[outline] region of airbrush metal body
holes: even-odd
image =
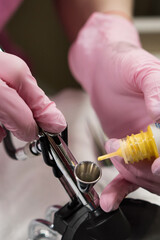
[[[29,157],[41,154],[41,152],[45,163],[52,168],[55,177],[58,178],[65,189],[71,200],[70,202],[63,206],[51,206],[47,211],[45,220],[41,219],[37,219],[32,221],[29,227],[28,240],[44,239],[53,240],[58,240],[60,235],[62,240],[94,240],[92,239],[101,240],[106,240],[106,235],[108,240],[114,240],[116,239],[123,240],[127,238],[129,233],[129,227],[128,223],[120,209],[111,213],[105,213],[99,206],[99,197],[93,186],[101,177],[101,169],[93,162],[85,161],[78,163],[67,146],[67,141],[64,132],[60,134],[50,134],[40,130],[38,140],[31,143],[26,144],[23,148],[15,149],[9,136],[9,131],[7,137],[4,141],[5,148],[10,157],[17,160],[23,160]],[[116,233],[111,227],[112,225],[113,229],[116,225]]]
[[[89,181],[84,179],[82,180],[85,185],[85,189],[80,189],[81,184],[80,183],[81,179],[78,178],[75,169],[77,167],[78,163],[72,154],[68,147],[66,142],[65,142],[60,134],[50,134],[40,129],[39,135],[39,140],[28,143],[25,146],[18,149],[14,149],[10,138],[4,140],[6,150],[9,152],[11,157],[17,160],[24,160],[30,157],[37,156],[42,152],[44,160],[46,164],[53,168],[54,175],[58,178],[67,192],[71,200],[78,198],[82,204],[92,210],[96,209],[99,205],[99,197],[96,191],[92,188],[95,183],[101,178],[101,169],[97,165],[92,162],[83,162],[83,167],[82,172],[86,171],[85,170],[84,166],[87,166],[87,169],[91,171],[89,173],[91,177]]]
[[[82,204],[92,210],[96,209],[99,205],[99,198],[97,192],[92,187],[91,191],[86,191],[82,192],[79,188],[77,182],[78,184],[78,181],[75,174],[75,168],[78,164],[78,163],[70,151],[67,145],[60,135],[51,135],[47,133],[42,132],[39,136],[40,138],[40,143],[45,134],[46,139],[48,139],[49,143],[50,151],[50,157],[55,163],[60,171],[61,171],[62,175],[59,179],[67,192],[71,199],[72,201],[75,197],[80,199]],[[101,172],[100,168],[96,165],[94,163],[90,162],[90,167],[88,163],[88,167],[92,168],[94,171],[95,165],[98,173],[96,176],[91,173],[92,175],[92,181],[88,182],[85,183],[89,185],[94,181],[95,183],[99,180],[101,176]]]

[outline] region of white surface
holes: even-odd
[[[137,29],[140,33],[150,33],[148,34],[156,33],[160,33],[160,17],[156,17],[152,16],[153,17],[135,17],[134,19],[134,23]]]
[[[27,238],[27,230],[29,223],[32,219],[44,217],[44,213],[47,207],[54,204],[58,204],[62,205],[68,201],[68,197],[57,179],[54,178],[52,174],[52,170],[44,164],[42,158],[40,157],[21,162],[17,162],[10,159],[5,153],[1,143],[0,148],[1,155],[0,160],[0,239],[7,240],[22,240]],[[96,129],[98,134],[99,125],[90,105],[88,98],[83,92],[74,90],[66,90],[58,95],[55,99],[57,105],[63,112],[67,120],[69,127],[69,146],[78,161],[82,161],[87,160],[96,161],[95,146],[88,127],[88,121],[92,125],[92,129]],[[113,167],[103,168],[103,176],[100,182],[95,186],[99,193],[103,190],[103,189],[117,174],[117,170]],[[154,203],[160,203],[160,197],[141,189],[140,189],[129,195],[135,198],[144,199]],[[15,139],[16,147],[25,144]]]

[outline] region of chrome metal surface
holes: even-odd
[[[22,160],[22,161],[27,159],[28,157],[24,151],[24,148],[20,148],[16,150],[15,155],[17,160]]]
[[[50,222],[53,222],[55,212],[56,212],[62,207],[58,205],[54,205],[49,207],[48,207],[45,214],[45,219]]]
[[[51,146],[51,151],[57,165],[60,170],[63,174],[64,175],[69,187],[73,190],[75,196],[78,197],[82,204],[89,208],[91,210],[95,210],[99,205],[99,198],[97,193],[92,187],[92,191],[84,192],[80,191],[80,189],[78,187],[76,178],[74,174],[74,170],[76,165],[78,164],[74,157],[70,151],[68,147],[60,136],[56,136],[56,139],[53,138],[48,135],[47,136]]]
[[[84,161],[76,165],[75,170],[74,168],[74,173],[76,178],[79,189],[83,192],[89,192],[94,185],[100,180],[102,173],[100,167],[94,163],[89,161]]]
[[[35,141],[28,143],[23,147],[16,149],[15,154],[17,160],[26,160],[27,158],[31,158],[37,156],[41,154],[41,149],[39,141],[35,140]]]
[[[54,225],[50,222],[46,220],[40,219],[35,219],[34,221],[33,219],[29,226],[28,233],[28,240],[60,240],[61,238],[60,234],[55,231],[54,230]]]

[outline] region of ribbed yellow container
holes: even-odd
[[[158,142],[157,141],[157,131],[160,133],[160,129],[156,127],[158,126],[156,125],[149,125],[146,132],[141,131],[139,134],[132,134],[132,135],[120,140],[120,148],[115,152],[101,156],[97,159],[100,161],[109,158],[117,156],[123,157],[124,160],[126,164],[131,163],[138,162],[145,159],[151,160],[151,159],[159,157],[159,153],[158,148],[160,147]],[[160,134],[159,135],[159,141],[160,139]]]

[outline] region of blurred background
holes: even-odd
[[[69,71],[67,61],[67,54],[69,45],[58,18],[54,6],[54,0],[24,0],[24,1],[18,10],[7,25],[7,33],[13,42],[22,49],[27,57],[27,62],[31,68],[33,74],[36,78],[39,84],[47,94],[51,95],[66,87],[74,87],[79,88],[78,84],[72,77]],[[136,0],[134,12],[136,26],[140,33],[143,47],[153,54],[160,56],[160,0],[142,0],[140,1]]]

